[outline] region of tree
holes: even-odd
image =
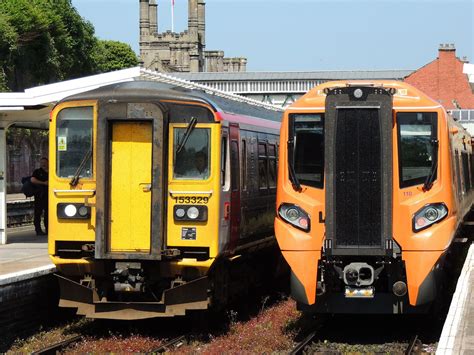
[[[109,40],[99,40],[93,54],[97,72],[102,73],[132,67],[138,65],[138,59],[136,55],[129,45],[122,42]]]
[[[20,91],[30,87],[128,67],[138,64],[136,56],[128,45],[119,42],[98,40],[94,34],[94,29],[91,23],[83,19],[72,5],[70,0],[0,0],[0,91],[10,90],[15,91]]]
[[[11,59],[11,55],[12,51],[16,49],[17,36],[17,32],[9,22],[9,17],[6,15],[0,12],[0,92],[5,91],[9,91],[5,72],[4,67]]]

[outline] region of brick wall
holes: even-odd
[[[57,321],[66,315],[70,316],[71,313],[57,307],[59,300],[59,288],[57,280],[53,274],[22,281],[16,283],[0,286],[0,353],[7,351],[15,339],[25,337],[42,327]]]
[[[457,58],[454,46],[450,45],[440,46],[438,58],[424,66],[405,78],[406,82],[416,87],[435,100],[441,103],[446,109],[466,108],[474,108],[474,96],[467,75],[463,73],[464,62]],[[457,107],[453,102],[454,99],[460,107]]]

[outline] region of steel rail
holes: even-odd
[[[290,355],[299,355],[303,354],[304,349],[306,348],[308,344],[312,342],[312,341],[315,337],[317,333],[317,330],[316,330],[312,332],[305,338],[305,339],[296,345],[294,349],[290,352]]]
[[[49,354],[55,355],[58,351],[62,350],[71,344],[77,342],[83,338],[83,336],[82,335],[78,335],[57,343],[34,352],[32,352],[32,355],[51,355]]]
[[[418,338],[418,335],[415,335],[409,343],[407,348],[405,352],[405,355],[409,355],[413,354],[417,346],[421,344],[421,342]]]
[[[170,349],[168,348],[176,346],[178,343],[183,342],[187,340],[188,335],[182,335],[172,339],[158,347],[158,348],[151,350],[151,353],[163,353]]]

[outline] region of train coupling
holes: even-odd
[[[115,269],[111,274],[113,278],[114,284],[114,292],[143,292],[144,283],[145,279],[143,275],[143,270],[140,262],[116,262]]]

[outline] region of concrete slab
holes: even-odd
[[[0,245],[0,285],[17,281],[21,279],[36,277],[41,276],[54,270],[54,265],[52,264],[47,251],[48,245],[46,236],[37,237],[33,227],[30,226],[26,227],[12,229],[8,231],[8,244]]]
[[[474,354],[474,244],[471,244],[452,299],[450,307],[442,332],[438,345],[436,355],[461,354]]]
[[[7,203],[23,202],[28,201],[34,201],[34,197],[29,197],[28,199],[23,193],[19,193],[17,194],[8,194],[6,198]]]

